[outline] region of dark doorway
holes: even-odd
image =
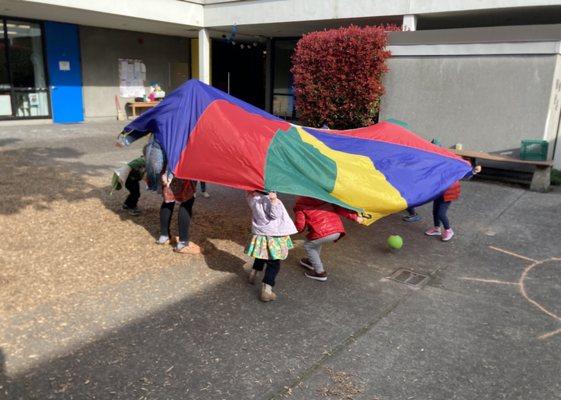
[[[258,42],[239,42],[231,43],[224,40],[212,40],[212,85],[217,88],[251,104],[262,109],[265,109],[265,46]]]

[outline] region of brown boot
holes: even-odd
[[[201,248],[197,245],[192,242],[189,242],[188,244],[180,249],[176,249],[178,248],[176,247],[172,250],[177,253],[194,255],[197,254],[201,254]]]
[[[272,288],[271,286],[264,283],[263,283],[260,294],[260,300],[264,302],[268,302],[276,300],[277,296],[273,291],[272,293]]]

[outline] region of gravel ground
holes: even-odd
[[[156,271],[178,264],[189,266],[196,257],[174,254],[169,246],[156,246],[153,241],[158,232],[158,211],[161,200],[158,195],[144,191],[140,203],[142,216],[133,217],[119,209],[126,194],[124,190],[111,193],[110,180],[112,167],[118,165],[117,159],[124,156],[111,148],[112,135],[107,134],[105,143],[101,143],[97,134],[84,140],[94,145],[89,154],[77,150],[85,143],[61,131],[52,141],[33,133],[20,141],[5,139],[0,156],[0,168],[4,171],[0,181],[0,231],[6,233],[0,245],[0,260],[3,266],[0,270],[0,314],[7,316],[58,298],[66,297],[75,292],[129,279],[135,275],[150,271]],[[249,227],[248,214],[240,192],[239,213],[233,218],[229,215],[228,224],[214,223],[224,221],[224,211],[232,207],[222,202],[232,202],[224,194],[224,189],[215,188],[213,198],[196,200],[193,239],[211,254],[219,242],[220,249],[243,259],[243,244],[247,237]],[[110,150],[113,159],[102,165],[85,164],[82,159]],[[118,133],[118,125],[110,123],[108,130]],[[71,145],[61,147],[64,142]]]

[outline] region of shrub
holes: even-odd
[[[387,49],[387,30],[397,30],[396,26],[372,26],[368,27],[348,26],[350,27],[314,32],[304,35],[297,44],[292,60],[296,99],[296,105],[301,123],[310,126],[319,127],[325,124],[334,129],[346,129],[366,126],[373,123],[378,111],[380,97],[385,92],[381,80],[383,73],[387,71],[385,60],[391,55]]]

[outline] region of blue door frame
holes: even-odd
[[[47,21],[44,24],[47,65],[50,81],[51,105],[53,121],[57,123],[76,123],[84,121],[80,49],[78,31],[78,25]]]

